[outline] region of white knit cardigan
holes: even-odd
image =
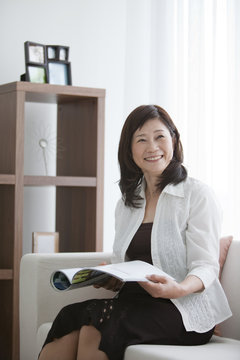
[[[219,269],[219,243],[221,223],[221,214],[219,205],[213,192],[208,186],[195,179],[189,177],[177,185],[167,185],[162,192],[158,200],[151,235],[151,252],[153,264],[160,268],[180,282],[188,275],[195,275],[201,279],[205,287],[204,291],[176,299],[171,299],[182,315],[183,322],[187,331],[206,332],[232,315],[224,292],[218,279]],[[126,254],[127,249],[133,237],[143,220],[145,211],[145,181],[141,187],[141,195],[143,199],[142,207],[137,209],[125,206],[121,198],[117,205],[115,215],[115,236],[112,263],[127,261]]]

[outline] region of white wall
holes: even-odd
[[[111,250],[114,234],[114,208],[120,194],[117,183],[119,176],[117,160],[117,149],[121,128],[126,116],[135,106],[149,102],[150,42],[151,2],[147,0],[70,0],[66,2],[62,0],[0,0],[0,42],[1,46],[0,67],[0,84],[17,81],[25,71],[24,52],[24,42],[28,40],[45,44],[66,45],[70,47],[70,57],[72,73],[72,83],[76,86],[106,88],[105,149],[104,241],[104,250]],[[54,216],[49,217],[46,203],[39,201],[39,208],[32,211],[37,194],[35,190],[30,188],[25,190],[24,243],[24,252],[30,251],[31,233],[29,223],[34,224],[38,218],[38,231],[53,231]],[[43,162],[34,163],[34,158],[30,157],[25,165],[25,172],[28,167],[34,165],[34,171],[42,171]],[[54,200],[54,192],[50,189],[46,189],[46,198],[50,193]],[[45,114],[42,109],[40,116]],[[44,196],[41,191],[40,198]]]
[[[123,122],[130,111],[140,104],[157,103],[165,108],[173,118],[180,130],[187,158],[191,155],[191,149],[187,147],[189,137],[189,128],[183,108],[185,104],[179,100],[181,93],[187,89],[183,85],[183,78],[187,79],[186,72],[179,71],[181,62],[187,53],[184,27],[189,22],[179,21],[182,16],[181,10],[189,2],[178,2],[174,0],[70,0],[66,2],[62,0],[0,0],[0,42],[1,46],[0,67],[0,84],[19,80],[21,74],[25,72],[24,53],[24,42],[28,40],[45,44],[69,45],[73,85],[102,88],[106,88],[105,147],[104,242],[104,250],[111,250],[114,234],[114,208],[120,194],[117,183],[119,176],[117,157],[118,142]],[[29,223],[35,224],[35,219],[40,218],[40,231],[54,231],[54,216],[50,217],[44,201],[39,201],[39,207],[34,214],[31,210],[35,201],[36,191],[30,188],[25,191],[26,202],[25,217],[25,251],[29,250],[31,233]],[[25,168],[26,172],[30,162],[35,171],[43,171],[43,162],[34,163],[34,157],[29,156]],[[54,191],[46,188],[44,198],[51,196],[54,200]],[[196,164],[195,159],[188,164],[190,170]],[[46,117],[45,110],[41,109],[39,116]],[[234,227],[232,222],[226,229],[230,231]],[[227,210],[225,217],[232,218]],[[205,156],[201,161],[205,167]],[[239,202],[235,203],[239,212]],[[236,58],[239,58],[236,45]],[[239,226],[235,218],[235,227]],[[207,136],[212,140],[212,133]],[[29,143],[26,148],[32,148]],[[189,63],[185,61],[185,68]],[[44,199],[42,193],[39,198]],[[203,3],[198,1],[199,6]],[[52,172],[54,167],[50,166]]]
[[[103,88],[107,89],[106,106],[105,160],[105,204],[104,249],[111,249],[114,232],[114,207],[119,195],[117,181],[119,177],[116,153],[119,135],[123,119],[124,107],[125,55],[126,23],[126,0],[108,0],[71,0],[67,2],[60,0],[43,0],[39,1],[25,0],[0,0],[0,41],[1,45],[0,68],[0,84],[19,80],[21,74],[25,72],[24,53],[24,42],[28,40],[45,44],[58,44],[70,46],[70,58],[72,70],[72,85],[81,86]],[[39,218],[42,231],[47,231],[46,227],[51,226],[48,215],[44,215],[40,209]],[[29,231],[24,239],[26,252],[31,241]],[[29,193],[31,188],[26,197],[30,203],[33,198]],[[25,218],[25,226],[29,219],[29,213]]]

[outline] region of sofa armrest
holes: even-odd
[[[61,268],[74,267],[95,266],[104,261],[110,262],[111,253],[57,253],[53,254],[27,254],[22,257],[20,269],[20,356],[21,360],[30,360],[37,358],[35,352],[38,327],[45,323],[53,321],[59,311],[62,307],[71,303],[82,301],[92,298],[114,297],[114,293],[103,289],[96,289],[91,286],[83,288],[60,292],[53,289],[50,283],[50,277],[53,271]]]

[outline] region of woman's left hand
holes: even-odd
[[[184,295],[183,290],[180,284],[176,282],[176,281],[169,278],[157,275],[151,275],[146,277],[148,278],[147,279],[151,281],[147,282],[139,282],[139,283],[152,297],[157,298],[164,298],[171,299],[178,298]]]

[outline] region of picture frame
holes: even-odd
[[[48,64],[48,69],[49,83],[52,84],[66,85],[70,85],[72,84],[71,77],[71,71],[70,64],[68,63],[57,61],[58,62],[53,61],[49,61]]]
[[[33,232],[32,235],[32,252],[35,253],[55,253],[59,252],[59,233],[57,232]]]
[[[47,48],[47,56],[48,60],[53,60],[57,59],[57,46],[48,45]]]
[[[69,47],[59,46],[58,57],[59,61],[68,61]]]
[[[48,72],[46,66],[28,64],[27,66],[26,64],[26,81],[40,83],[48,83]]]
[[[45,45],[33,42],[28,41],[24,43],[25,51],[25,55],[26,63],[37,64],[45,64],[45,66],[47,61],[46,52],[46,47]]]
[[[69,47],[65,46],[57,45],[47,45],[46,47],[47,59],[51,61],[59,61],[68,62],[69,52]]]
[[[71,68],[71,64],[68,60],[69,54],[69,47],[61,45],[46,45],[29,41],[24,42],[25,54],[25,65],[26,73],[21,75],[21,81],[26,81],[45,84],[46,83],[57,85],[72,85]]]

